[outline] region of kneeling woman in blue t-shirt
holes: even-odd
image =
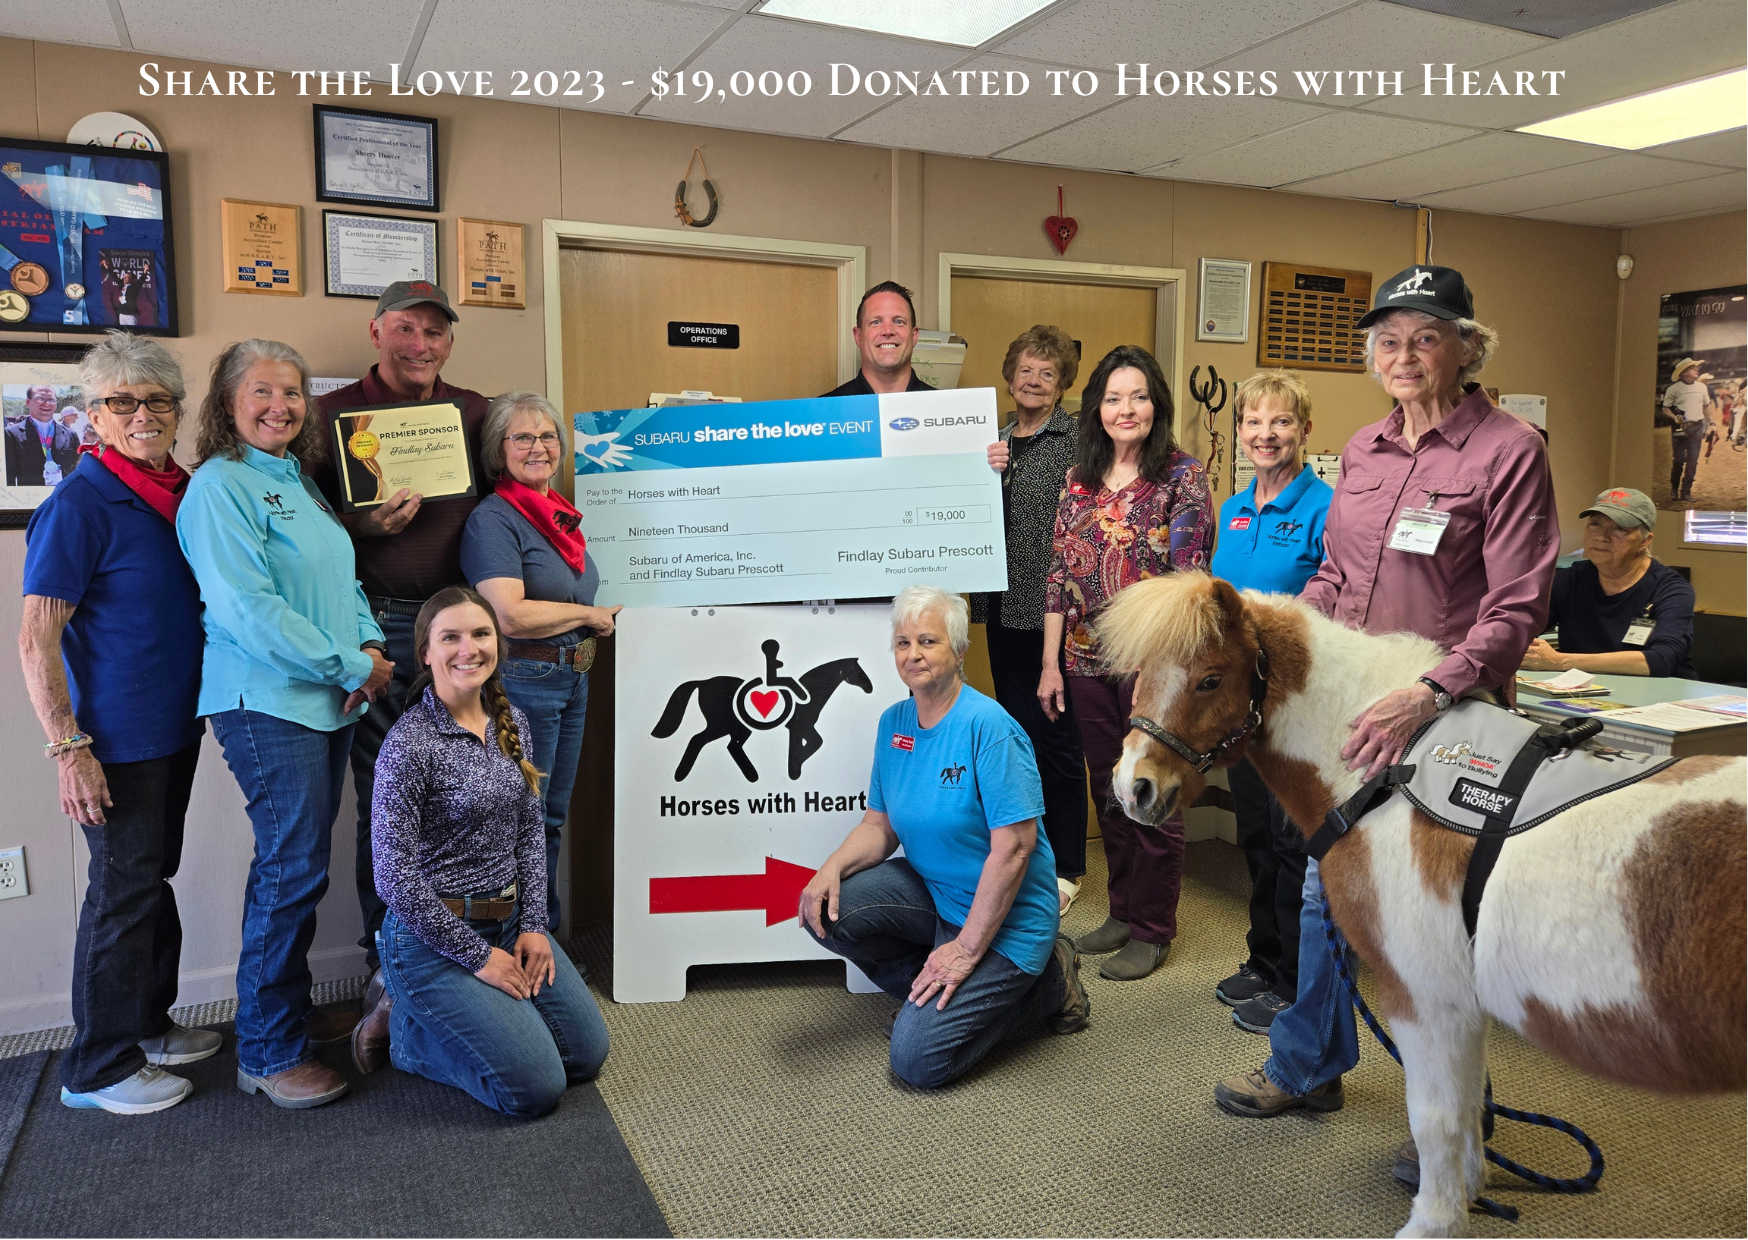
[[[962,681],[962,661],[968,645],[968,610],[962,597],[931,587],[910,587],[895,597],[891,616],[896,669],[914,696],[889,707],[880,718],[865,817],[821,867],[800,897],[801,923],[823,946],[847,958],[902,1004],[892,1029],[892,1070],[911,1085],[930,1089],[954,1081],[1007,1036],[1029,1033],[1046,1023],[1063,1034],[1085,1026],[1089,1008],[1072,942],[1059,931],[1054,862],[1048,841],[1036,829],[1044,805],[1033,750],[1023,730],[999,705]],[[890,857],[902,845],[905,858]]]

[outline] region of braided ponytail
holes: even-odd
[[[417,701],[433,680],[426,656],[430,627],[437,615],[447,608],[467,603],[475,604],[487,614],[497,635],[497,667],[501,667],[507,655],[507,647],[495,609],[482,595],[465,586],[450,586],[443,589],[426,601],[415,620],[414,647],[421,669],[409,688],[407,702]],[[542,774],[525,756],[509,698],[503,686],[499,670],[495,669],[482,688],[482,701],[497,727],[497,740],[501,752],[518,765],[529,789],[539,796]]]
[[[503,754],[518,765],[529,788],[538,796],[540,792],[541,772],[525,757],[509,699],[499,676],[494,672],[482,689],[485,703],[497,726],[497,742]]]

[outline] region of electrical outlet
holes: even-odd
[[[29,888],[23,846],[0,850],[0,900],[29,895]]]

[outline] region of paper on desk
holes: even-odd
[[[1715,713],[1738,719],[1748,717],[1748,698],[1740,695],[1720,694],[1695,698],[1678,700],[1669,704]]]
[[[1593,683],[1592,675],[1579,669],[1570,669],[1544,682],[1552,688],[1567,690],[1587,687]]]
[[[1673,703],[1661,703],[1614,712],[1608,716],[1610,723],[1620,722],[1637,724],[1664,731],[1681,732],[1728,725],[1726,719],[1703,710],[1696,711]]]

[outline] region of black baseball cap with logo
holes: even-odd
[[[438,306],[452,323],[459,321],[459,316],[451,306],[446,292],[434,282],[421,281],[398,281],[388,286],[379,297],[373,317],[380,318],[385,312],[403,310],[418,304],[428,303]]]
[[[1461,273],[1448,267],[1419,264],[1398,273],[1381,285],[1375,298],[1374,308],[1358,321],[1357,328],[1365,329],[1387,314],[1396,310],[1412,310],[1445,320],[1470,319],[1474,317],[1473,296]]]

